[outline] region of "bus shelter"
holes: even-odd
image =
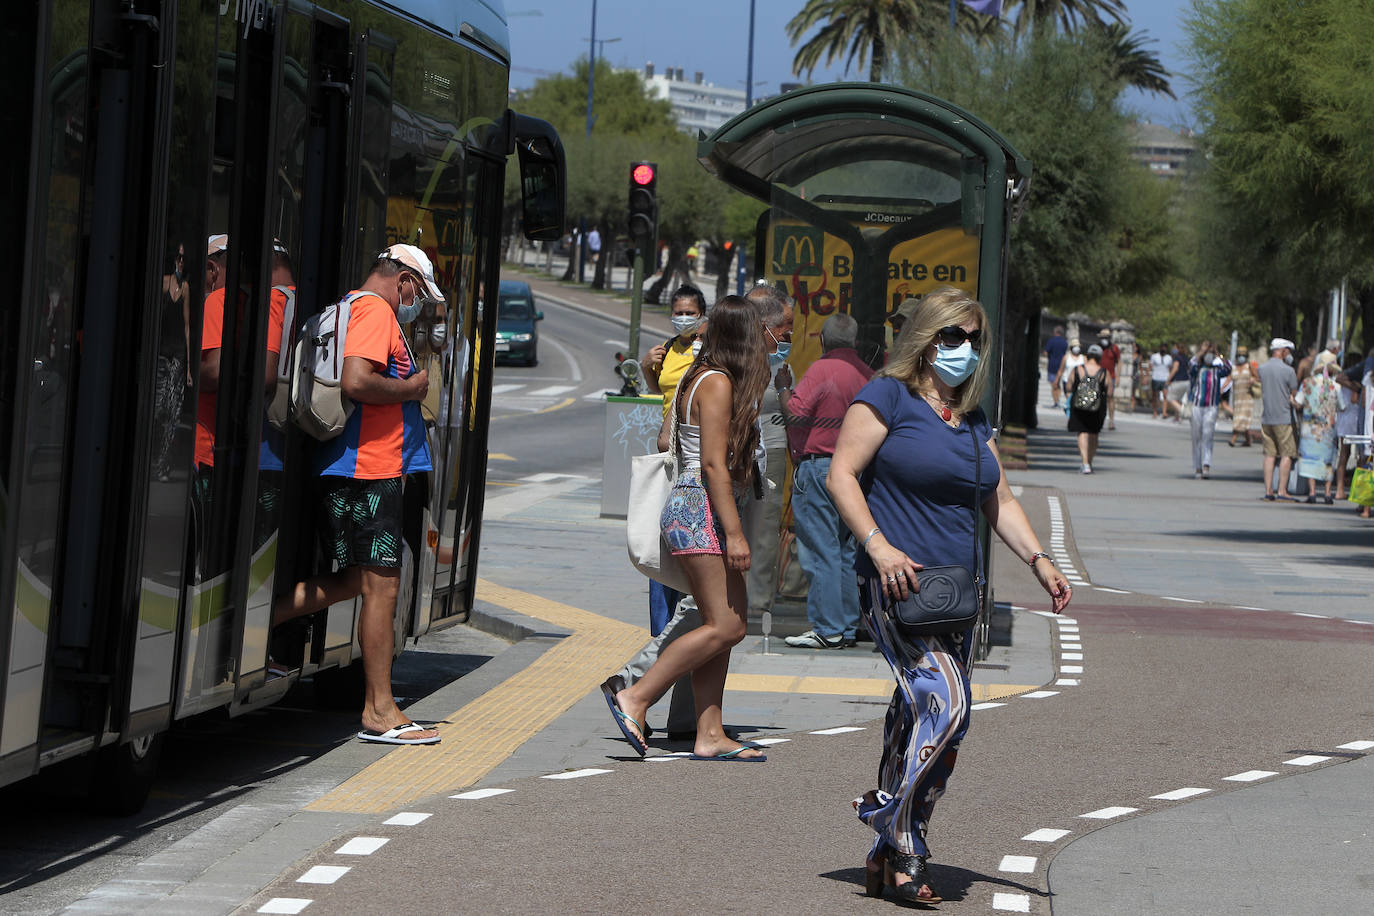
[[[858,352],[874,367],[881,366],[892,343],[891,319],[902,302],[949,284],[965,290],[980,299],[990,317],[994,378],[984,408],[996,427],[1000,413],[1002,342],[1008,332],[1002,321],[1008,254],[1008,230],[1018,204],[1026,198],[1032,164],[993,129],[965,110],[920,92],[879,84],[840,83],[809,87],[779,97],[740,114],[699,142],[698,160],[721,181],[769,205],[759,219],[754,246],[754,278],[782,287],[795,298],[793,343],[788,362],[798,380],[821,352],[819,329],[829,314],[848,313],[859,323]]]

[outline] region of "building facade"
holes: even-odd
[[[700,130],[708,134],[745,109],[746,94],[743,89],[722,87],[705,81],[703,71],[695,71],[691,80],[687,79],[682,68],[669,67],[663,73],[657,73],[653,64],[648,62],[641,73],[647,91],[653,97],[669,101],[680,128],[694,135]]]

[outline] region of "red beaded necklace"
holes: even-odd
[[[927,400],[935,409],[943,421],[947,423],[951,421],[953,414],[951,408],[945,403],[941,401],[933,400],[931,395],[927,394],[925,396]]]

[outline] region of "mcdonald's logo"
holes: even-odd
[[[804,226],[775,226],[773,233],[773,271],[777,274],[807,276],[819,276],[823,274],[822,261],[824,250],[824,233],[822,229]]]

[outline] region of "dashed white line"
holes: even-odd
[[[1061,653],[1062,660],[1079,661],[1083,660],[1083,653],[1068,652]]]
[[[1022,840],[1033,842],[1054,842],[1070,834],[1071,830],[1047,828],[1041,828],[1023,837]]]
[[[1033,873],[1037,863],[1037,857],[1029,856],[1005,855],[999,865],[999,871],[1011,873],[1026,874]]]
[[[1251,606],[1233,606],[1240,609],[1255,611],[1267,611],[1268,609],[1259,607]]]
[[[1055,681],[1055,686],[1078,686],[1081,682],[1077,679],[1069,678],[1060,678]]]
[[[1318,619],[1332,619],[1330,615],[1324,615],[1299,612],[1294,612],[1294,615],[1304,617]]]
[[[385,825],[408,826],[415,826],[432,816],[430,813],[410,812],[401,812],[383,822]]]
[[[1313,755],[1304,755],[1296,758],[1284,761],[1285,765],[1300,766],[1310,766],[1333,759],[1329,756]]]
[[[969,708],[972,710],[983,710],[995,708],[1007,705],[1007,704],[999,702],[983,702],[981,703],[974,704]]]
[[[1080,674],[1084,673],[1084,667],[1080,665],[1063,665],[1060,669],[1061,673],[1068,674]]]
[[[1132,807],[1113,806],[1086,813],[1078,816],[1082,818],[1108,820],[1134,813],[1140,809]]]
[[[655,755],[651,755],[644,758],[645,762],[661,762],[679,760],[690,757],[691,752],[684,751]]]
[[[450,796],[449,797],[453,799],[470,800],[478,800],[513,792],[513,789],[503,788],[485,788],[466,792]]]
[[[1078,619],[1059,616],[1056,619],[1061,627],[1075,625],[1078,623]]]
[[[993,901],[992,905],[994,909],[1011,912],[1030,913],[1030,896],[1023,894],[1013,894],[1002,892],[998,892],[993,894]]]
[[[1077,642],[1066,642],[1061,644],[1061,649],[1065,650],[1080,651],[1083,649],[1082,644]]]
[[[756,744],[762,746],[771,746],[788,742],[792,739],[779,737],[767,738],[751,739],[750,743]]]
[[[297,883],[325,884],[332,884],[339,880],[342,876],[352,869],[348,866],[329,866],[319,865],[311,868],[297,879]]]
[[[526,386],[522,384],[501,384],[492,386],[491,393],[493,396],[523,389]]]
[[[848,726],[843,726],[810,732],[810,734],[817,735],[835,735],[864,730],[862,727]]]
[[[294,898],[272,898],[260,907],[256,912],[271,914],[299,914],[314,901],[310,899]]]
[[[528,392],[530,396],[555,396],[564,394],[570,391],[574,390],[575,386],[561,385],[554,385]]]
[[[540,778],[555,780],[568,780],[582,778],[614,772],[610,769],[594,768],[585,768],[561,773],[544,775]]]
[[[1203,600],[1171,596],[1160,596],[1162,600],[1166,600],[1184,603],[1199,604],[1205,603]]]
[[[1038,690],[1020,695],[1020,698],[1027,699],[1040,699],[1058,695],[1059,691],[1042,690]]]
[[[389,838],[379,837],[356,837],[346,842],[343,846],[336,850],[336,854],[343,855],[370,855],[389,842]]]
[[[1230,776],[1224,778],[1225,781],[1246,782],[1255,782],[1278,774],[1274,771],[1254,770],[1250,770]]]
[[[1361,751],[1365,750],[1374,749],[1374,741],[1366,740],[1359,740],[1338,746],[1338,749],[1345,750]]]
[[[1104,587],[1099,585],[1094,587],[1096,590],[1113,594],[1132,594],[1132,592],[1126,590]]]
[[[1181,800],[1210,792],[1211,790],[1207,788],[1191,787],[1186,787],[1152,796],[1151,799],[1174,801]]]

